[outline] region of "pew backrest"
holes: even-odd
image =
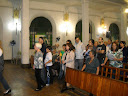
[[[110,79],[111,78],[113,77],[111,76],[115,76],[115,79],[118,80],[122,78],[123,78],[123,82],[124,81],[128,78],[127,74],[128,76],[128,69],[118,68],[112,67],[105,65],[106,66],[102,66],[101,71],[101,76],[103,76],[108,77],[108,74]],[[116,72],[113,72],[114,71]]]
[[[71,84],[73,86],[81,89],[93,94],[97,96],[128,96],[128,83],[119,81],[120,80],[116,80],[112,79],[97,75],[84,72],[69,68],[66,69],[66,74],[65,78],[66,82]]]

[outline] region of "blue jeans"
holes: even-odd
[[[10,88],[7,82],[4,78],[2,72],[0,72],[0,81],[2,84],[5,90],[8,90]]]
[[[51,66],[46,66],[47,72],[47,84],[53,83],[53,79]]]
[[[64,73],[64,71],[62,69],[62,64],[60,64],[60,68],[59,77],[57,78],[61,79],[63,77]]]

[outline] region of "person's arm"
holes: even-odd
[[[46,45],[44,43],[43,45],[42,48],[43,46],[42,50],[43,56],[45,52],[46,54]]]
[[[119,59],[115,58],[113,59],[116,61],[123,61],[123,52],[122,51],[119,53],[120,57]]]
[[[102,47],[102,50],[98,50],[95,52],[103,54],[106,52],[106,46],[104,44]]]
[[[98,50],[95,52],[103,54],[105,53],[105,50]]]
[[[123,57],[119,59],[115,58],[113,59],[116,61],[123,61]]]
[[[67,58],[64,62],[64,63],[68,63],[74,61],[75,55],[76,54],[72,51],[68,54],[70,55],[69,58]]]
[[[98,65],[96,75],[100,74],[99,73],[99,67]]]
[[[49,60],[49,61],[45,63],[45,68],[47,64],[52,62],[52,60]]]
[[[100,65],[103,66],[106,64],[106,63],[108,59],[107,57],[106,57],[103,64]]]
[[[64,64],[64,61],[66,54],[65,52],[62,57],[62,64]]]
[[[82,69],[81,71],[82,71],[86,68],[86,64],[85,64]]]
[[[45,63],[45,68],[47,64],[52,62],[52,54],[49,54],[48,58],[50,59],[48,59],[49,61]]]

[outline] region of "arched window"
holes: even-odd
[[[43,17],[39,17],[35,18],[31,23],[30,28],[30,49],[33,49],[34,48],[34,44],[37,42],[38,42],[39,37],[44,37],[44,42],[49,45],[52,45],[52,24],[51,23],[47,18]]]
[[[79,37],[82,42],[82,20],[80,20],[76,25],[75,33],[75,37]]]
[[[110,34],[110,39],[112,39],[114,41],[118,39],[119,40],[120,39],[119,36],[119,28],[117,24],[113,23],[109,25],[111,26],[109,28]]]
[[[82,40],[82,20],[81,20],[76,24],[75,35],[75,36],[80,38],[81,42]],[[89,39],[92,39],[92,26],[93,25],[89,24]]]

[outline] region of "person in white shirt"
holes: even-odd
[[[75,57],[76,55],[75,64],[75,69],[77,69],[81,70],[83,66],[83,60],[84,58],[83,54],[85,49],[84,45],[77,36],[75,39],[75,46],[74,44],[75,50]]]
[[[51,68],[53,64],[52,63],[52,57],[51,48],[52,50],[51,46],[47,46],[46,49],[47,54],[46,55],[45,61],[44,61],[47,72],[47,81],[46,86],[49,86],[51,82],[52,84],[53,82],[52,69]]]
[[[111,51],[112,41],[111,39],[110,39],[108,39],[108,45],[106,47],[106,54],[110,49]]]

